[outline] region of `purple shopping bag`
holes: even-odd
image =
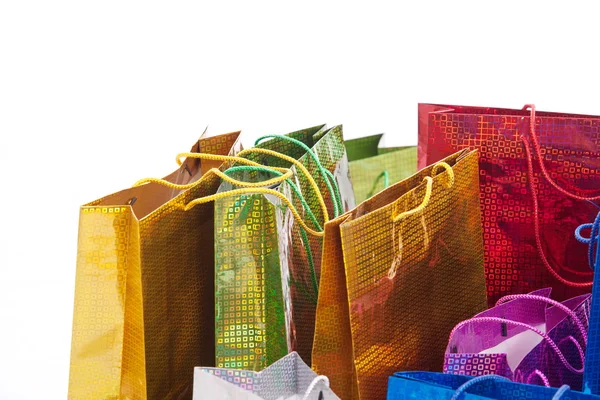
[[[590,301],[590,294],[578,296],[560,303],[550,299],[551,288],[538,290],[524,295],[511,295],[502,297],[494,307],[458,324],[451,332],[444,362],[444,373],[477,376],[491,374],[504,376],[516,382],[556,387],[566,384],[576,390],[580,390],[582,385],[584,358],[586,348]]]

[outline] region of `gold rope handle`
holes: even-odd
[[[449,181],[446,187],[449,188],[453,186],[455,181],[455,177],[454,172],[451,166],[445,162],[440,162],[436,164],[435,164],[432,170],[432,176],[436,176],[438,171],[440,167],[445,169],[447,171],[448,175]]]
[[[396,216],[393,216],[393,222],[397,222],[409,216],[417,213],[423,210],[428,204],[430,200],[432,191],[433,178],[427,175],[423,180],[426,184],[426,190],[424,198],[420,205],[410,210],[401,213]]]
[[[261,164],[245,158],[236,156],[229,156],[219,155],[204,153],[193,153],[186,152],[180,153],[176,156],[176,161],[180,167],[183,163],[181,160],[182,157],[191,158],[210,160],[214,161],[231,162],[235,162],[246,165],[253,166],[265,167],[265,165]],[[276,170],[283,173],[288,172],[289,168],[271,167],[267,167]]]
[[[209,172],[212,172],[223,180],[233,185],[245,187],[259,187],[268,186],[280,183],[293,176],[293,172],[289,169],[285,169],[286,172],[282,175],[268,180],[257,182],[246,182],[237,180],[232,178],[216,168],[212,168]],[[175,184],[163,179],[155,178],[145,178],[136,182],[132,187],[136,187],[148,183],[156,183],[177,190],[187,190],[197,183],[196,182],[185,184]]]
[[[316,231],[307,226],[307,225],[297,211],[295,207],[289,199],[284,195],[276,190],[265,188],[242,188],[207,196],[193,200],[187,204],[184,208],[186,211],[197,205],[207,203],[232,196],[241,195],[252,193],[257,194],[269,194],[277,197],[283,201],[288,206],[298,223],[311,235],[320,237],[324,236],[324,232]]]
[[[297,167],[304,175],[313,189],[323,213],[324,221],[325,223],[329,221],[329,214],[322,195],[319,188],[311,174],[301,162],[294,158],[278,152],[272,150],[260,148],[251,148],[249,149],[245,149],[238,153],[238,156],[249,153],[253,153],[264,154],[272,156],[289,162]]]
[[[176,158],[178,165],[182,165],[181,157],[206,159],[209,160],[227,162],[225,161],[235,162],[251,166],[256,166],[265,167],[265,165],[258,163],[242,157],[241,155],[249,153],[256,153],[269,155],[289,162],[294,165],[304,174],[312,188],[322,210],[325,223],[329,221],[329,216],[328,211],[321,193],[314,179],[307,169],[297,159],[288,156],[284,154],[267,149],[257,148],[250,148],[237,153],[237,156],[228,156],[200,153],[191,153],[187,152],[178,154]],[[276,170],[280,172],[287,173],[290,169],[284,168],[266,166],[269,168]],[[266,186],[264,185],[254,185],[257,186]]]
[[[310,228],[301,217],[292,203],[285,195],[275,190],[257,186],[268,186],[268,185],[282,182],[294,174],[288,168],[286,174],[270,179],[266,181],[251,183],[236,180],[228,176],[215,167],[208,171],[214,173],[222,179],[236,186],[245,186],[245,188],[233,190],[203,197],[196,199],[181,207],[186,211],[197,205],[236,195],[241,195],[250,193],[265,194],[271,194],[281,199],[289,207],[298,223],[309,233],[315,236],[322,237],[325,233],[316,231]],[[194,184],[182,185],[177,185],[163,179],[155,178],[147,178],[136,182],[137,186],[150,182],[160,184],[178,190],[184,190]]]
[[[395,216],[392,216],[394,222],[397,222],[409,216],[420,212],[428,205],[431,198],[433,183],[433,178],[429,176],[426,176],[423,181],[426,182],[426,191],[423,200],[419,206],[410,210],[401,213]],[[435,177],[439,168],[444,168],[448,173],[449,181],[446,187],[449,188],[453,186],[455,181],[454,172],[451,166],[445,162],[439,162],[433,166],[432,173]]]

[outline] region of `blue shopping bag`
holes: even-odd
[[[475,377],[431,372],[399,372],[389,378],[387,400],[400,400],[417,399],[421,400],[440,399],[461,400],[490,399],[507,400],[511,399],[544,400],[583,400],[600,399],[600,396],[571,391],[567,385],[560,388],[555,388],[511,382],[508,378],[495,375],[487,375]]]
[[[592,299],[589,323],[587,352],[584,370],[583,389],[586,393],[600,394],[600,274],[595,273],[592,291]],[[596,266],[600,266],[600,212],[592,224],[585,224],[578,227],[575,233],[576,238],[581,242],[589,245],[589,251],[588,255],[590,267],[594,270]],[[582,234],[582,229],[590,229],[590,236],[585,238]]]

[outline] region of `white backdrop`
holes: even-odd
[[[417,102],[519,107],[532,101],[542,110],[600,114],[598,62],[598,8],[593,2],[569,1],[487,1],[307,2],[205,2],[45,1],[7,0],[0,2],[0,165],[3,175],[0,228],[0,399],[65,399],[67,392],[79,205],[129,186],[141,177],[162,176],[175,169],[174,154],[187,150],[208,124],[214,133],[243,129],[247,144],[260,133],[285,133],[321,123],[344,124],[346,138],[385,132],[387,145],[416,144]]]

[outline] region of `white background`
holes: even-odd
[[[126,187],[144,176],[163,176],[175,169],[174,154],[187,150],[208,124],[212,133],[242,129],[247,135],[246,144],[261,133],[282,133],[322,123],[343,123],[347,137],[386,132],[388,145],[417,143],[417,102],[519,107],[532,101],[542,110],[600,114],[598,61],[600,27],[595,2],[563,1],[493,1],[299,2],[205,2],[50,1],[0,0],[0,165],[2,173],[0,232],[0,399],[65,399],[67,392],[79,205]]]

